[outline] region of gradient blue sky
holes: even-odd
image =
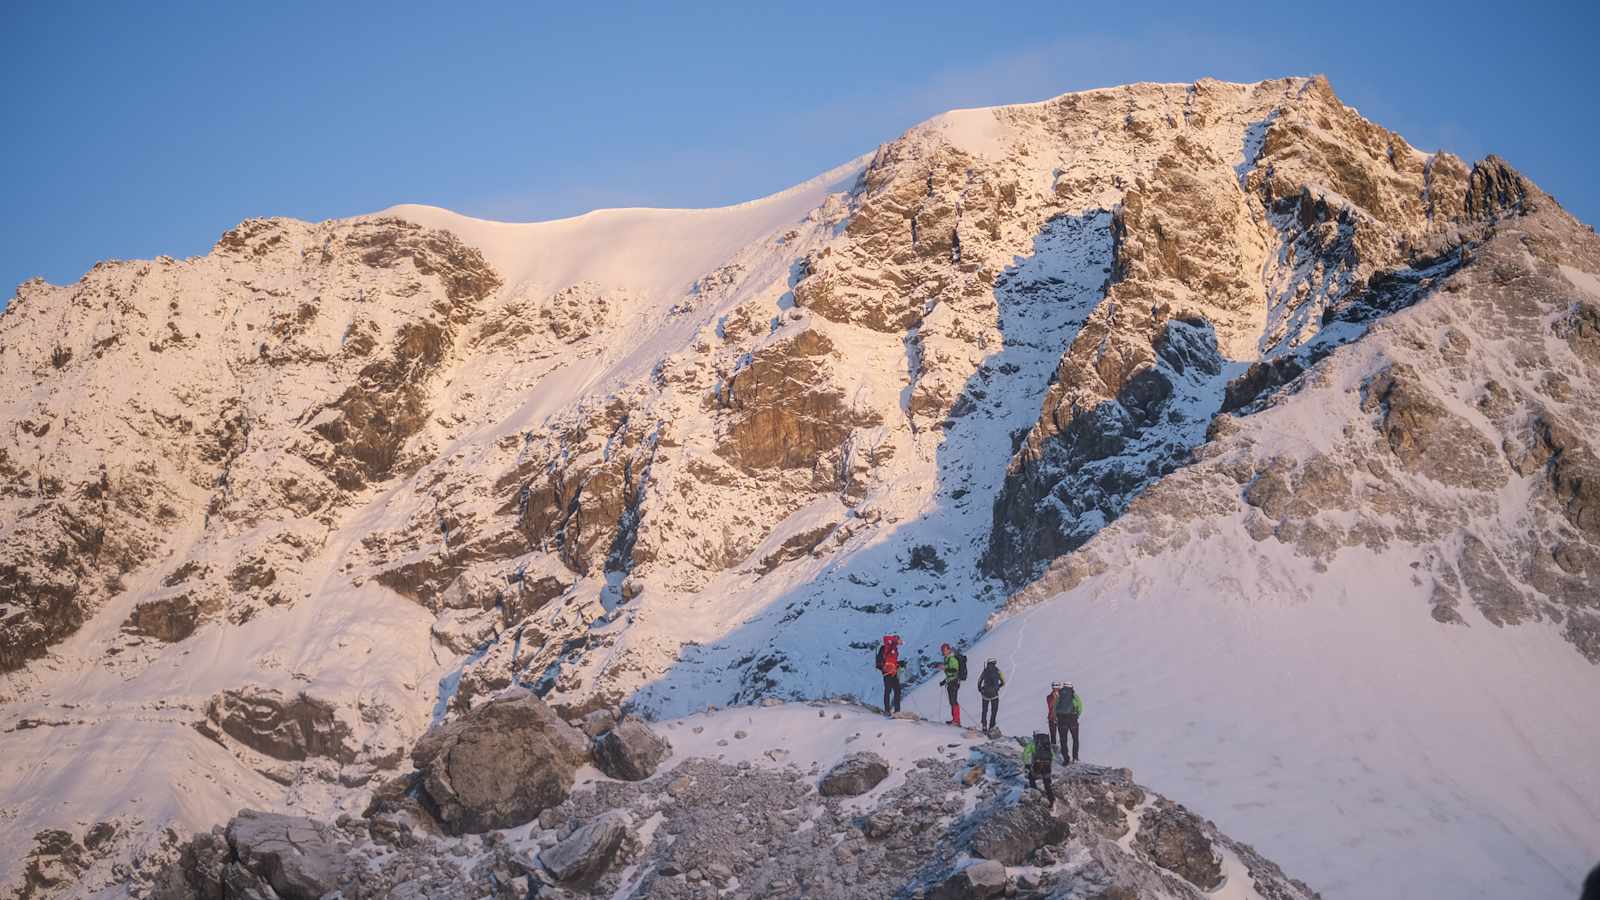
[[[1064,91],[1136,81],[1246,80],[1324,72],[1345,101],[1425,149],[1448,149],[1470,159],[1499,152],[1588,222],[1600,221],[1600,189],[1595,182],[1598,3],[1407,5],[1359,2],[1248,4],[923,3],[903,6],[848,3],[742,4],[691,10],[659,4],[582,9],[577,5],[434,3],[411,10],[367,3],[6,3],[0,13],[4,174],[0,192],[0,304],[25,277],[72,282],[97,259],[203,254],[224,230],[249,216],[284,215],[314,220],[370,212],[402,201],[435,204],[478,216],[515,220],[557,217],[608,205],[709,206],[754,198],[801,181],[867,150],[946,108],[1038,100]]]

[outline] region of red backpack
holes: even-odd
[[[885,637],[881,652],[881,670],[885,676],[893,676],[897,674],[898,668],[898,647],[899,641],[896,636],[891,635]]]

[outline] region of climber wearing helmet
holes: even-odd
[[[1079,718],[1083,709],[1083,700],[1070,681],[1061,684],[1058,691],[1053,692],[1052,712],[1054,717],[1053,725],[1059,730],[1060,737],[1058,745],[1061,752],[1063,764],[1077,763],[1079,756]],[[1068,740],[1069,736],[1071,745],[1069,755]]]
[[[996,729],[999,694],[1005,683],[1004,675],[1000,670],[996,659],[989,658],[978,681],[978,689],[982,698],[981,721],[983,730],[992,735]]]
[[[886,718],[900,712],[902,689],[899,674],[899,635],[884,635],[876,657],[876,667],[883,675],[883,710]]]
[[[942,682],[946,689],[951,709],[951,717],[946,724],[961,725],[958,694],[960,683],[966,676],[966,657],[946,642],[940,646],[943,663],[930,663],[931,667],[942,668],[944,678]]]

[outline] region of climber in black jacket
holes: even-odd
[[[982,701],[980,720],[983,730],[992,733],[996,728],[999,694],[1005,683],[1005,679],[995,659],[989,658],[978,682],[978,688]]]

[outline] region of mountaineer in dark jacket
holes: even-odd
[[[982,701],[980,723],[984,731],[992,733],[996,728],[999,694],[1005,683],[1005,679],[995,659],[989,658],[981,674],[977,684]]]
[[[1052,710],[1056,727],[1059,732],[1059,743],[1063,764],[1077,763],[1079,757],[1079,719],[1084,707],[1082,696],[1070,681],[1062,683],[1058,692],[1054,692],[1054,697]],[[1069,737],[1071,746],[1069,756],[1068,747]]]

